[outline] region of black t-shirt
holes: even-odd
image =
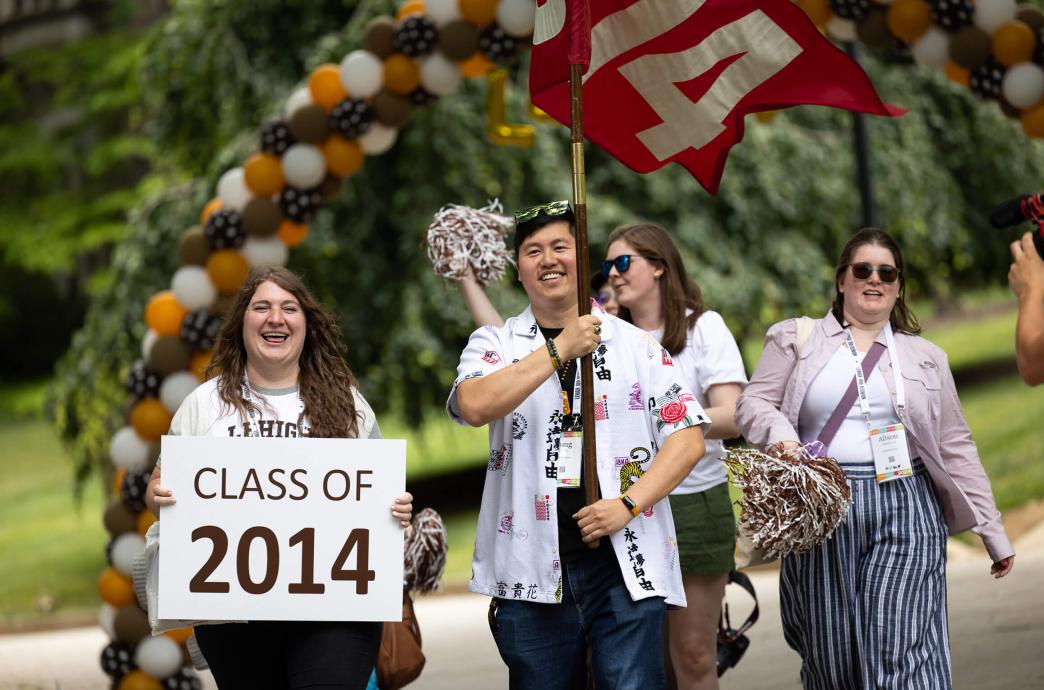
[[[581,465],[580,487],[574,488],[558,488],[557,493],[557,514],[560,552],[561,559],[566,563],[591,554],[593,550],[583,541],[577,521],[572,516],[584,507],[586,478]],[[572,398],[579,364],[579,359],[563,363],[564,371],[555,372],[563,390]],[[574,414],[563,416],[563,431],[582,428],[580,412],[580,400],[571,400]],[[561,333],[563,329],[539,328],[546,339],[554,338]],[[600,540],[599,550],[609,548],[609,540],[605,538]]]

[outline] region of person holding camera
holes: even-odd
[[[1014,260],[1008,274],[1009,283],[1018,300],[1019,306],[1016,334],[1016,358],[1020,375],[1027,384],[1034,386],[1044,383],[1044,261],[1034,246],[1033,234],[1028,232],[1019,240],[1012,243],[1010,248]]]
[[[898,244],[885,231],[871,227],[857,232],[845,245],[835,271],[835,301],[825,317],[816,321],[806,340],[799,344],[797,319],[786,320],[770,328],[758,366],[736,406],[736,421],[749,442],[762,446],[775,444],[837,459],[851,487],[851,504],[846,517],[830,538],[808,551],[783,558],[780,575],[780,607],[786,642],[802,656],[801,680],[805,689],[952,688],[946,605],[946,535],[970,529],[984,540],[995,578],[1005,577],[1013,567],[1014,555],[961,406],[945,352],[918,335],[920,327],[905,301],[904,263]]]

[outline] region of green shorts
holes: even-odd
[[[734,567],[734,555],[736,540],[734,515],[727,483],[723,483],[699,493],[674,495],[669,497],[678,539],[681,571],[683,575],[718,575],[730,572]]]

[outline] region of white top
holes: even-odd
[[[799,434],[803,444],[815,440],[840,401],[855,375],[855,368],[852,357],[846,346],[842,344],[827,363],[813,379],[803,400],[799,415]],[[867,463],[874,462],[869,437],[869,429],[857,401],[852,405],[827,450],[827,455],[834,458],[840,463]],[[888,386],[879,368],[875,366],[867,382],[867,394],[871,415],[871,424],[875,427],[899,422]],[[863,360],[865,353],[859,353],[859,362]]]
[[[721,316],[717,312],[708,310],[702,313],[688,333],[685,348],[673,358],[675,366],[681,370],[683,382],[694,394],[703,408],[711,407],[707,394],[709,387],[720,384],[735,383],[745,386],[747,382],[744,366],[737,343]],[[705,454],[686,478],[672,491],[673,495],[698,493],[728,481],[724,466],[725,449],[722,439],[705,439]],[[662,340],[663,334],[662,330],[649,331],[658,341]]]
[[[562,432],[562,394],[558,377],[553,373],[511,414],[489,424],[490,455],[477,528],[470,591],[490,596],[551,604],[561,602],[562,572],[558,541],[556,473]],[[602,323],[600,347],[593,354],[598,483],[603,497],[618,497],[645,472],[668,436],[680,429],[709,423],[701,405],[681,382],[680,372],[664,349],[650,335],[598,309],[592,309]],[[679,566],[677,543],[669,502],[662,499],[609,538],[632,600],[656,596],[665,597],[668,604],[684,606],[685,598]],[[456,388],[466,379],[492,374],[546,345],[529,306],[522,314],[511,318],[500,328],[486,326],[473,333],[461,357],[456,381],[447,403],[448,415],[463,425],[457,405]]]

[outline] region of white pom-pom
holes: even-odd
[[[512,253],[503,240],[513,226],[511,219],[502,214],[502,209],[498,201],[493,201],[485,208],[478,210],[458,205],[449,205],[440,209],[429,226],[426,237],[427,252],[436,274],[451,280],[462,280],[466,275],[469,264],[479,284],[486,285],[499,279],[509,265],[515,263]]]
[[[526,37],[534,32],[536,4],[533,0],[501,0],[497,10],[496,23],[508,34],[515,37]]]
[[[933,25],[910,46],[912,56],[919,64],[930,67],[941,68],[945,66],[949,60],[949,35],[943,30]]]
[[[357,141],[364,152],[368,155],[379,155],[390,149],[396,141],[398,129],[373,122],[367,132],[358,137]]]
[[[182,656],[180,646],[165,634],[151,637],[145,637],[137,646],[134,659],[136,665],[147,674],[158,680],[163,680],[173,675],[179,671],[182,665]]]
[[[301,189],[310,189],[319,185],[325,177],[325,160],[319,148],[312,145],[299,143],[287,148],[281,160],[281,166],[284,178],[289,185]]]
[[[133,563],[136,556],[143,552],[145,543],[144,538],[136,532],[127,532],[120,535],[113,540],[111,555],[113,568],[127,577],[133,577]]]
[[[208,307],[213,303],[217,296],[217,291],[210,279],[207,270],[201,266],[187,265],[178,269],[173,276],[171,282],[171,288],[178,304],[190,311]]]
[[[150,458],[151,450],[148,442],[141,438],[132,427],[127,426],[118,430],[111,438],[109,449],[110,459],[115,467],[125,469],[131,472],[140,471],[146,468]]]
[[[1034,106],[1044,98],[1044,70],[1036,64],[1027,62],[1014,65],[1009,68],[1002,81],[1002,92],[1005,99],[1013,106],[1020,109],[1026,109]]]
[[[457,89],[462,81],[463,77],[457,64],[449,60],[440,53],[436,52],[420,61],[420,77],[421,85],[430,93],[440,96],[449,95]]]
[[[184,400],[200,383],[195,374],[187,371],[180,371],[172,374],[163,379],[159,391],[159,399],[167,410],[172,414],[176,413]]]
[[[219,179],[217,187],[217,194],[222,200],[223,208],[241,212],[249,200],[254,196],[245,183],[244,171],[240,166],[227,170]]]
[[[276,236],[266,237],[267,238],[248,237],[240,251],[252,267],[267,266],[284,266],[289,258],[289,251],[286,245]]]
[[[378,57],[365,50],[356,50],[347,54],[343,59],[340,65],[340,81],[351,97],[358,98],[367,98],[376,95],[383,84],[383,63]]]

